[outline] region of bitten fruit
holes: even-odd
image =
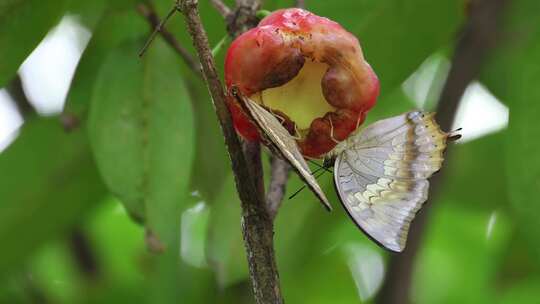
[[[374,106],[379,93],[379,81],[371,67],[365,60],[358,39],[335,22],[301,9],[293,8],[276,11],[262,20],[259,25],[235,39],[228,50],[225,63],[225,80],[228,88],[237,87],[240,92],[263,105],[277,117],[297,141],[303,155],[309,158],[320,158],[329,152],[362,124],[368,111]],[[258,131],[236,99],[231,97],[228,105],[231,112],[236,130],[247,140],[259,140]]]

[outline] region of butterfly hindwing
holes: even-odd
[[[250,114],[252,118],[263,134],[262,135],[269,141],[271,150],[276,151],[285,159],[287,160],[312,191],[319,199],[328,210],[332,209],[324,193],[311,173],[309,168],[299,149],[295,139],[289,133],[281,124],[275,116],[254,101],[238,93],[237,95],[244,107]]]
[[[443,160],[443,152],[446,147],[446,141],[449,135],[441,130],[434,119],[434,114],[417,111],[412,111],[401,115],[376,122],[347,139],[344,150],[336,157],[334,172],[335,184],[343,205],[351,217],[359,227],[378,243],[393,251],[401,252],[405,247],[409,226],[416,213],[427,199],[429,185],[428,178],[441,167]]]

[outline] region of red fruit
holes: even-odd
[[[339,141],[346,139],[364,120],[366,114],[375,104],[379,91],[379,81],[369,64],[364,59],[358,40],[338,24],[326,18],[317,16],[305,10],[293,8],[276,11],[261,21],[258,26],[240,36],[233,42],[228,50],[225,63],[225,78],[227,87],[236,86],[241,92],[270,109],[284,120],[284,124],[292,134],[297,137],[299,146],[304,156],[312,158],[322,157],[333,149]],[[256,127],[234,98],[229,98],[229,105],[236,129],[246,140],[258,140],[259,136]]]

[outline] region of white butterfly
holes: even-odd
[[[345,209],[356,224],[372,239],[389,250],[400,252],[404,250],[410,224],[416,213],[427,199],[429,185],[428,178],[441,168],[447,140],[458,138],[459,135],[442,132],[434,119],[434,114],[417,111],[412,111],[394,117],[378,121],[352,135],[336,147],[325,162],[334,160],[334,179],[337,192]],[[275,117],[274,115],[252,100],[237,94],[242,105],[250,114],[264,136],[269,140],[272,150],[277,151],[287,159],[321,201],[328,207],[328,201],[309,169],[294,139]]]

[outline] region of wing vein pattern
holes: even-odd
[[[350,216],[365,233],[382,246],[393,251],[400,252],[404,250],[410,224],[418,210],[427,199],[429,185],[428,178],[441,167],[448,134],[440,130],[434,119],[434,114],[417,111],[411,111],[401,115],[379,121],[354,134],[344,142],[342,151],[336,158],[334,173],[336,188],[344,206]]]

